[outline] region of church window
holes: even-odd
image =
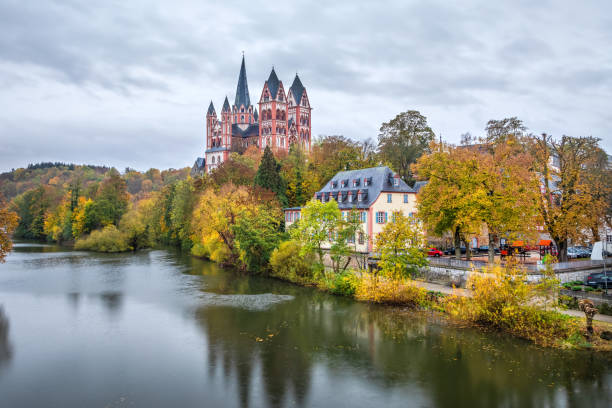
[[[215,158],[213,155],[212,160],[212,164],[215,164]]]
[[[244,121],[244,115],[241,115],[241,123],[245,122]]]

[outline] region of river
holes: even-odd
[[[162,249],[125,254],[95,254],[47,245],[19,243],[0,270],[0,406],[8,408],[25,407],[367,407],[612,407],[612,359],[595,353],[545,349],[503,335],[449,326],[434,315],[365,304],[266,278],[244,276],[205,261]]]

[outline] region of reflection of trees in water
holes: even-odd
[[[298,288],[284,288],[283,294],[293,293],[295,300],[277,305],[265,311],[255,311],[232,307],[203,307],[196,312],[197,321],[205,328],[209,343],[209,362],[212,376],[216,366],[221,366],[226,379],[236,377],[242,406],[248,406],[252,378],[261,370],[261,383],[269,405],[280,406],[289,400],[300,406],[306,403],[311,381],[314,360],[323,362],[331,375],[341,377],[347,374],[361,376],[381,387],[389,390],[415,383],[425,390],[434,405],[439,407],[550,406],[558,402],[560,387],[572,407],[586,403],[593,407],[609,405],[604,396],[609,393],[609,360],[591,354],[542,349],[520,341],[491,333],[487,334],[477,330],[452,328],[430,316],[365,305]]]
[[[115,314],[119,312],[123,304],[123,294],[120,292],[104,292],[99,295],[102,303],[111,314]]]
[[[5,314],[2,306],[0,306],[0,367],[9,360],[11,359],[12,355],[12,351],[8,336],[9,334],[9,322],[8,318]]]

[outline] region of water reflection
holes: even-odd
[[[556,406],[565,401],[570,406],[606,407],[610,401],[610,360],[595,358],[590,353],[560,352],[556,350],[545,350],[495,334],[484,334],[475,330],[450,328],[434,316],[352,303],[311,292],[306,296],[296,296],[294,302],[277,306],[267,312],[231,307],[204,307],[197,310],[196,318],[208,338],[208,362],[211,373],[220,366],[224,376],[237,379],[242,407],[249,406],[249,393],[254,383],[262,385],[269,406],[278,407],[288,403],[303,406],[308,403],[314,364],[324,364],[332,376],[359,375],[389,393],[417,384],[424,390],[433,407],[482,407],[505,406],[537,407]]]
[[[10,360],[12,356],[12,349],[11,345],[9,341],[9,322],[8,318],[5,314],[2,306],[0,306],[0,368]]]
[[[612,360],[595,353],[543,349],[505,336],[451,325],[437,315],[368,305],[270,279],[240,275],[217,265],[168,251],[152,251],[129,254],[100,255],[66,250],[45,252],[47,246],[31,252],[24,246],[0,268],[0,293],[7,312],[0,311],[0,365],[5,362],[0,380],[0,393],[6,406],[106,406],[117,400],[138,406],[237,406],[248,407],[317,406],[504,407],[612,407]],[[40,396],[24,391],[33,383],[41,390]],[[8,311],[12,323],[9,343]],[[41,268],[31,269],[34,258]]]

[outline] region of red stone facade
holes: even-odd
[[[226,96],[219,119],[211,101],[206,117],[206,138],[205,171],[209,172],[228,159],[231,152],[241,153],[250,146],[255,145],[262,151],[269,145],[273,151],[288,151],[291,144],[298,144],[304,151],[309,151],[311,146],[311,108],[306,90],[297,74],[287,93],[273,68],[263,87],[258,104],[259,112],[251,103],[248,88],[244,58],[243,56],[234,103],[231,107]]]

